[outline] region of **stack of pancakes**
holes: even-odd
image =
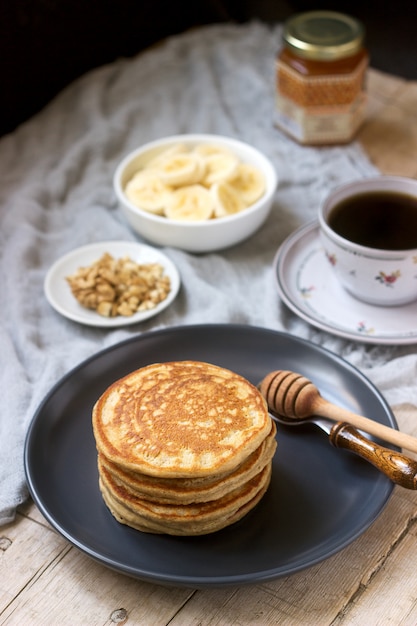
[[[177,535],[199,535],[214,532],[237,521],[254,508],[266,491],[270,481],[272,460],[276,447],[276,428],[269,415],[265,401],[256,387],[234,372],[211,364],[194,361],[175,361],[153,364],[135,371],[112,384],[98,400],[93,410],[93,428],[97,446],[100,488],[106,505],[117,520],[141,531]]]

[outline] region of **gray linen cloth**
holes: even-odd
[[[339,338],[318,330],[296,317],[281,303],[273,280],[272,263],[278,246],[296,227],[315,218],[320,200],[336,184],[376,173],[358,145],[318,149],[298,146],[273,127],[275,55],[280,45],[281,27],[254,22],[244,25],[213,25],[172,37],[132,59],[122,59],[86,74],[61,93],[42,112],[0,141],[0,261],[1,283],[0,334],[0,394],[0,524],[13,520],[17,506],[28,497],[24,476],[23,459],[24,437],[34,412],[50,388],[73,367],[100,350],[141,332],[182,324],[239,323],[286,331],[330,348],[365,372],[379,387],[391,404],[407,401],[417,404],[417,393],[414,385],[417,357],[412,347],[369,346]],[[139,325],[110,330],[86,327],[67,320],[52,309],[43,295],[43,280],[48,269],[56,259],[80,245],[105,240],[141,240],[128,227],[118,209],[112,189],[112,175],[119,160],[131,150],[144,143],[167,135],[192,132],[222,134],[245,140],[264,152],[274,163],[280,180],[270,218],[257,234],[239,246],[213,254],[193,255],[172,248],[163,250],[176,263],[182,278],[182,290],[172,305],[159,315]]]

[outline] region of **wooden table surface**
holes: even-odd
[[[165,587],[132,579],[98,564],[72,546],[49,526],[32,502],[20,508],[15,522],[0,529],[0,624],[27,626],[105,625],[118,624],[153,626],[229,625],[356,626],[416,626],[417,619],[417,492],[396,487],[386,507],[373,525],[347,548],[323,562],[297,574],[270,582],[249,586],[199,590]],[[417,178],[417,84],[372,70],[369,74],[369,116],[360,133],[359,139],[373,162],[385,173]],[[393,408],[401,430],[417,437],[417,407],[400,406]]]

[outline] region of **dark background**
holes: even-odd
[[[410,79],[417,79],[417,2],[413,0],[397,0],[390,3],[376,0],[338,0],[316,3],[308,0],[151,0],[147,2],[136,0],[15,0],[0,0],[0,74],[1,78],[0,117],[0,135],[11,131],[38,111],[65,86],[90,69],[110,62],[120,57],[130,57],[168,35],[179,33],[193,26],[225,21],[244,22],[256,18],[266,22],[281,22],[296,12],[320,9],[331,9],[345,12],[360,18],[366,26],[366,41],[371,57],[371,66]]]

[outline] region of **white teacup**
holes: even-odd
[[[417,180],[392,176],[379,176],[345,184],[331,192],[319,209],[320,238],[327,258],[340,282],[354,297],[373,305],[390,306],[407,304],[417,299]]]

